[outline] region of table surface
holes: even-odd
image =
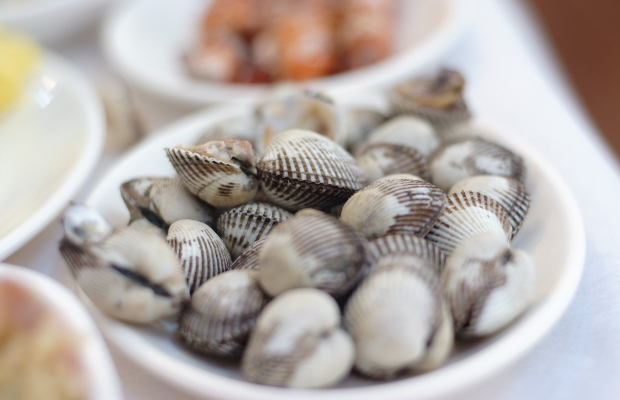
[[[620,198],[619,165],[588,119],[565,79],[533,15],[523,2],[515,0],[483,0],[474,24],[446,59],[445,66],[459,68],[468,79],[467,98],[476,115],[495,122],[518,134],[547,157],[571,189],[580,207],[586,232],[587,255],[583,276],[577,293],[569,309],[548,335],[529,353],[519,361],[492,378],[460,393],[458,399],[617,399],[620,394],[620,345],[614,333],[620,326],[620,309],[618,299],[620,292],[620,247],[615,242],[620,236],[620,213],[615,212],[615,200]],[[67,271],[59,270],[57,243],[61,235],[58,218],[27,245],[8,258],[6,262],[32,268],[62,280]],[[107,72],[97,46],[96,26],[89,35],[84,35],[77,41],[64,44],[54,49],[74,62],[96,81]],[[121,152],[107,149],[92,177],[75,200],[83,200]],[[174,117],[174,113],[159,114],[159,119],[153,121],[153,127],[159,126]],[[126,400],[143,400],[126,389]]]

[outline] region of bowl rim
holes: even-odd
[[[416,399],[424,399],[451,394],[492,377],[513,363],[530,350],[546,335],[568,307],[577,289],[583,269],[585,258],[585,235],[580,211],[571,193],[553,166],[531,147],[508,135],[506,129],[497,130],[501,125],[485,119],[485,125],[501,133],[495,139],[522,155],[536,165],[545,177],[545,182],[565,201],[558,206],[564,209],[563,215],[567,216],[567,262],[562,274],[551,291],[508,329],[502,333],[501,339],[490,343],[481,351],[462,358],[429,373],[401,380],[354,388],[316,389],[311,390],[280,388],[260,385],[203,371],[162,352],[155,351],[141,340],[119,341],[116,335],[129,327],[102,314],[96,308],[82,292],[82,299],[100,323],[105,322],[102,330],[112,344],[144,369],[179,389],[198,396],[207,394],[215,398],[228,399],[232,398],[257,400],[293,398],[303,400],[336,399],[343,400],[410,399],[413,393]],[[113,178],[117,171],[143,151],[173,137],[188,135],[181,133],[200,128],[204,130],[210,124],[230,116],[239,115],[250,107],[244,106],[219,106],[186,117],[158,130],[156,134],[132,149],[114,166],[89,195],[86,202],[93,205],[104,189],[106,180]]]

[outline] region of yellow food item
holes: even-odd
[[[27,79],[36,65],[40,51],[36,43],[29,39],[23,36],[5,31],[0,29],[0,113],[8,108],[11,104],[17,100],[24,86]]]

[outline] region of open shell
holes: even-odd
[[[267,235],[273,227],[291,217],[293,214],[274,205],[263,203],[250,203],[245,205],[234,208],[226,212],[219,217],[217,223],[217,228],[233,259],[235,259],[257,240]]]
[[[345,328],[352,335],[356,350],[355,368],[361,373],[372,378],[383,379],[393,378],[399,374],[434,369],[443,363],[450,353],[453,343],[453,331],[451,319],[443,302],[439,277],[428,261],[416,256],[404,254],[383,256],[372,272],[355,291],[346,305],[344,313]]]
[[[288,209],[297,210],[308,207],[328,209],[332,206],[345,202],[351,195],[364,186],[367,177],[349,153],[330,140],[314,132],[299,130],[291,130],[277,135],[265,150],[265,154],[258,164],[258,171],[263,191],[268,198],[275,204]]]
[[[340,313],[337,303],[328,295],[320,290],[306,288],[287,291],[268,304],[260,315],[252,333],[242,360],[242,369],[246,379],[259,383],[278,386],[306,388],[328,387],[343,379],[350,371],[354,357],[354,348],[350,335],[340,328]]]
[[[268,237],[264,237],[257,240],[244,251],[233,263],[230,268],[231,270],[240,269],[246,269],[259,270],[259,254],[267,238]]]
[[[445,142],[429,159],[429,166],[432,182],[446,192],[457,182],[465,178],[478,175],[493,175],[509,177],[524,182],[526,175],[526,169],[523,159],[509,150],[495,143],[478,137],[474,138],[460,138]]]
[[[470,237],[459,244],[447,259],[442,279],[443,290],[446,301],[449,305],[454,319],[456,333],[461,336],[477,337],[491,334],[506,326],[521,314],[531,302],[535,286],[535,277],[531,259],[522,250],[511,250],[503,237],[486,233]]]
[[[231,356],[240,356],[244,348],[250,333],[263,307],[268,303],[269,299],[260,288],[258,281],[258,271],[240,270],[238,271],[228,271],[210,280],[201,286],[192,296],[189,306],[183,313],[180,319],[178,331],[183,342],[192,349],[208,355]]]
[[[232,262],[230,255],[222,239],[207,225],[197,221],[187,220],[181,220],[176,222],[170,227],[167,238],[168,243],[180,259],[190,292],[191,294],[203,283],[207,280],[229,269]]]
[[[407,115],[402,115],[391,119],[374,130],[367,140],[366,144],[388,143],[398,145],[414,148],[425,157],[429,156],[440,146],[440,140],[431,124],[418,117]]]
[[[400,173],[407,173],[416,175],[422,177],[427,181],[429,178],[427,159],[419,152],[415,148],[394,144],[384,143],[367,144],[356,158],[358,164],[368,177],[368,181],[371,183],[385,176]]]
[[[513,236],[518,232],[529,209],[530,203],[530,196],[525,187],[524,183],[514,179],[498,176],[479,175],[461,180],[451,187],[449,194],[458,193],[462,191],[469,192],[478,192],[488,196],[499,203],[507,211],[513,230]]]
[[[437,247],[431,242],[424,238],[412,235],[400,234],[379,237],[369,241],[367,246],[368,252],[368,260],[370,264],[374,264],[384,256],[396,254],[407,254],[420,257],[428,261],[439,275],[443,269],[446,259],[446,255]]]
[[[481,233],[492,233],[504,238],[507,244],[512,237],[512,228],[508,215],[502,206],[494,200],[480,193],[464,192],[448,195],[447,206],[425,238],[448,254],[461,242],[468,237]]]
[[[326,291],[335,296],[343,295],[359,280],[364,272],[366,253],[366,240],[350,227],[332,216],[315,210],[302,210],[292,218],[278,225],[268,236],[259,256],[260,264],[260,283],[267,293],[276,295],[292,288],[305,287],[315,287]]]
[[[232,207],[247,203],[253,199],[258,189],[258,181],[256,174],[254,154],[250,142],[231,139],[207,142],[205,144],[188,148],[167,148],[166,152],[171,163],[187,188],[206,202],[216,207]]]
[[[438,216],[443,212],[446,200],[445,194],[438,188],[428,182],[420,180],[394,178],[390,179],[386,178],[379,180],[359,191],[348,200],[341,213],[341,220],[348,224],[368,238],[379,237],[385,235],[401,233],[423,236],[430,230]]]

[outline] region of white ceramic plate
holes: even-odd
[[[65,39],[75,32],[91,23],[109,0],[0,0],[0,25],[6,27],[26,33],[45,43],[55,43]]]
[[[198,19],[207,4],[208,0],[178,0],[173,3],[167,0],[139,0],[120,5],[107,19],[103,33],[103,43],[105,54],[112,65],[128,82],[144,92],[177,103],[196,106],[232,100],[255,101],[265,95],[271,86],[265,85],[230,84],[195,80],[187,76],[181,61],[181,55],[197,32]],[[303,85],[337,94],[393,84],[417,73],[423,69],[437,63],[443,55],[460,36],[470,20],[477,0],[403,0],[399,17],[395,54],[386,60],[368,67],[303,83]]]
[[[350,377],[336,389],[314,390],[291,390],[258,385],[242,381],[237,364],[196,356],[178,345],[164,329],[141,328],[119,322],[103,315],[83,296],[111,345],[118,349],[125,360],[142,369],[147,383],[140,388],[147,398],[157,399],[181,393],[189,398],[240,399],[289,399],[320,400],[329,399],[350,400],[425,399],[454,392],[490,376],[509,364],[528,351],[550,329],[567,307],[575,291],[581,275],[585,254],[585,238],[579,211],[572,196],[557,174],[535,151],[511,138],[489,132],[490,138],[502,142],[525,158],[529,173],[526,184],[532,196],[532,205],[524,224],[513,242],[513,247],[525,249],[533,258],[538,275],[536,304],[522,317],[503,331],[486,340],[458,348],[445,366],[426,374],[387,383],[372,382],[355,376]],[[211,124],[225,118],[250,112],[248,107],[233,106],[214,109],[188,117],[164,129],[128,153],[108,174],[86,201],[99,210],[116,226],[127,224],[128,214],[120,195],[119,187],[122,182],[139,176],[158,175],[174,176],[174,171],[166,158],[163,148],[178,145],[190,145]]]
[[[105,123],[101,104],[89,82],[72,66],[57,56],[46,52],[39,70],[35,74],[17,104],[10,110],[0,116],[0,181],[2,185],[0,192],[0,260],[5,258],[34,236],[50,222],[79,190],[99,159],[105,133]]]
[[[122,400],[122,393],[118,377],[110,356],[100,333],[87,311],[73,293],[54,280],[40,273],[21,267],[0,263],[0,281],[11,281],[25,289],[66,325],[67,332],[79,338],[79,358],[84,370],[84,376],[88,390],[88,400]]]

